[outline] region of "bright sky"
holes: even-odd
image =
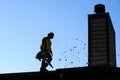
[[[41,43],[41,39],[46,36],[50,32],[54,32],[55,35],[53,41],[52,39],[53,59],[52,63],[54,67],[53,69],[51,67],[47,67],[48,70],[54,70],[61,68],[82,67],[87,66],[88,60],[88,14],[93,14],[94,12],[94,5],[99,4],[104,4],[106,8],[106,12],[109,12],[111,17],[112,21],[116,34],[116,55],[117,67],[120,67],[120,26],[119,28],[120,20],[120,16],[119,18],[120,10],[120,1],[118,0],[0,0],[0,73],[9,73],[24,72],[39,71],[41,63],[41,62],[36,59],[35,60],[35,56],[39,50],[39,47]]]

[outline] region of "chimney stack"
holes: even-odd
[[[105,13],[105,6],[102,4],[98,4],[94,6],[94,13],[96,14],[101,13]]]

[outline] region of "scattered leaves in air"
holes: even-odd
[[[77,38],[74,40],[76,41],[75,45],[71,46],[67,45],[65,45],[65,51],[64,49],[62,56],[61,54],[61,58],[58,58],[58,61],[63,61],[61,62],[66,64],[65,65],[64,67],[69,67],[75,64],[80,64],[81,60],[80,59],[80,55],[83,54],[84,54],[83,51],[84,50],[86,49],[87,45],[84,41],[79,41],[79,39]]]
[[[60,61],[63,60],[59,58],[58,60]]]

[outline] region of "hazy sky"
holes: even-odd
[[[52,41],[53,55],[53,59],[52,63],[54,67],[53,69],[51,67],[47,67],[48,70],[54,70],[61,68],[82,67],[87,66],[88,60],[88,14],[94,14],[94,5],[99,4],[104,4],[106,8],[106,12],[109,12],[111,17],[112,22],[116,33],[116,55],[117,67],[120,67],[120,26],[119,28],[120,20],[120,15],[119,17],[120,11],[120,1],[118,0],[0,0],[0,73],[24,72],[39,71],[41,63],[36,58],[35,60],[35,56],[39,50],[39,47],[41,43],[41,39],[46,36],[50,32],[54,32],[55,35],[53,40]]]

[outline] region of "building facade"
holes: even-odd
[[[115,45],[116,47],[115,42],[115,32],[110,16],[108,12],[105,12],[105,6],[101,4],[97,4],[96,6],[95,4],[94,11],[96,13],[92,14],[89,14],[88,17],[88,66],[111,66],[116,67],[116,49]]]

